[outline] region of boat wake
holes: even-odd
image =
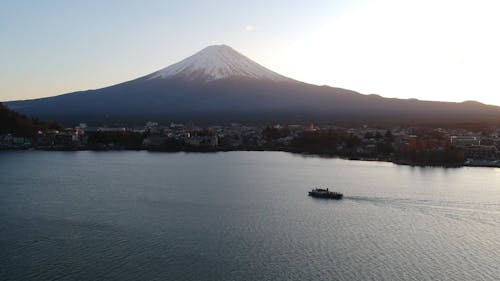
[[[344,199],[362,203],[367,203],[379,206],[390,207],[406,211],[416,211],[422,214],[433,216],[438,216],[456,220],[480,223],[500,227],[500,204],[488,202],[476,202],[454,201],[414,199],[400,198],[378,197],[354,196],[345,196]]]

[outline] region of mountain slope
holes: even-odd
[[[9,102],[6,105],[21,112],[41,118],[66,122],[106,122],[115,121],[126,122],[147,120],[208,122],[277,121],[302,122],[347,120],[400,119],[432,118],[469,120],[500,117],[500,108],[471,102],[463,103],[452,103],[394,99],[383,98],[375,95],[363,95],[349,90],[308,84],[284,77],[259,65],[227,46],[211,46],[180,62],[153,73],[137,79],[101,89],[71,93],[54,97],[33,100]]]

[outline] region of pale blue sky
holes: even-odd
[[[263,65],[282,74],[305,82],[349,88],[367,94],[373,93],[393,97],[459,101],[475,99],[487,103],[500,104],[500,87],[497,82],[500,43],[497,35],[499,6],[494,0],[463,1],[439,0],[406,1],[402,0],[310,1],[124,1],[74,1],[50,0],[44,1],[0,0],[0,101],[50,96],[80,90],[104,87],[150,73],[184,58],[211,44],[227,44]]]

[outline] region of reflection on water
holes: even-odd
[[[302,156],[279,152],[238,152],[203,154],[128,152],[0,152],[0,280],[327,280],[497,280],[500,275],[498,264],[500,249],[500,169],[480,168],[423,168],[395,165],[390,163],[353,161]],[[344,201],[319,200],[307,196],[307,190],[315,186],[323,186],[345,194]]]

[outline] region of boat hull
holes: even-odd
[[[330,199],[339,200],[343,198],[343,195],[339,193],[329,192],[319,192],[309,191],[308,195],[312,197],[319,198]]]

